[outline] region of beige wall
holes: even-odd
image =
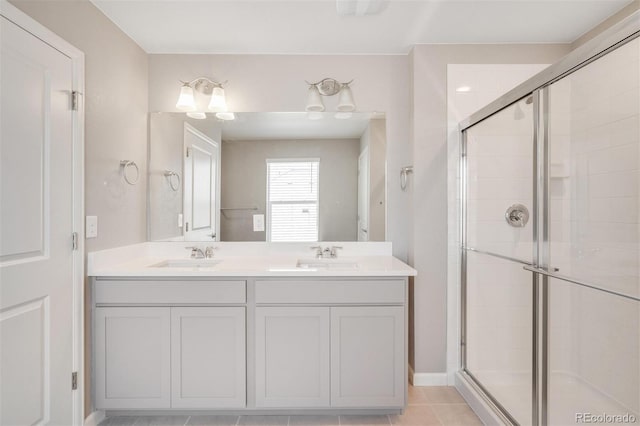
[[[319,241],[357,241],[356,229],[357,205],[357,165],[360,141],[356,139],[331,139],[329,140],[293,140],[223,141],[222,148],[221,206],[230,208],[250,206],[258,206],[258,212],[236,211],[227,211],[221,218],[221,241],[265,241],[266,232],[253,232],[252,214],[265,214],[266,206],[266,160],[282,158],[320,158],[319,178],[319,196],[320,200],[319,221]]]
[[[413,281],[411,291],[411,309],[413,325],[410,346],[413,350],[411,362],[416,373],[441,373],[446,371],[447,315],[447,157],[447,65],[469,63],[475,64],[492,63],[498,64],[521,63],[553,63],[569,52],[569,45],[421,45],[415,46],[410,54],[413,87],[411,109],[412,152],[414,171],[408,190],[414,195],[411,216],[413,220],[413,240],[409,246],[409,257],[420,274]]]
[[[402,192],[399,185],[399,169],[410,163],[409,138],[409,93],[408,56],[404,55],[163,55],[149,55],[149,111],[174,111],[179,89],[179,81],[204,76],[229,81],[225,88],[229,108],[238,112],[258,111],[304,111],[307,86],[304,80],[317,81],[326,77],[333,77],[342,81],[355,80],[351,86],[359,111],[377,111],[386,113],[387,148],[386,153],[388,174],[387,191],[388,222],[387,239],[393,242],[394,255],[402,259],[407,259],[410,217],[408,193]],[[328,111],[335,110],[336,97],[324,99]]]

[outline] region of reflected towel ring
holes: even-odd
[[[408,174],[413,173],[413,166],[407,166],[401,168],[400,177],[400,185],[402,190],[405,191],[407,187],[408,175]]]
[[[137,184],[139,180],[140,175],[138,166],[137,165],[134,161],[126,160],[121,160],[120,165],[122,169],[122,172],[124,179],[128,184],[133,185]],[[134,180],[130,179],[128,175],[127,174],[127,168],[128,168],[131,167],[135,168],[136,175]]]
[[[173,171],[169,170],[165,170],[164,175],[168,179],[171,189],[175,192],[177,192],[180,186],[181,180],[179,174]],[[175,176],[177,181],[175,185],[174,186],[174,181],[173,177]]]

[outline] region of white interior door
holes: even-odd
[[[184,227],[184,235],[186,240],[200,241],[205,240],[218,241],[219,217],[220,169],[219,165],[220,159],[220,144],[213,140],[187,123],[184,123],[184,134],[185,159],[184,166],[184,197],[183,206],[185,222]]]
[[[50,424],[69,425],[74,423],[71,379],[73,363],[74,325],[73,319],[74,257],[72,242],[74,211],[74,117],[71,99],[74,81],[74,60],[6,18],[4,14],[0,18],[0,338],[0,425]]]
[[[370,192],[369,187],[369,151],[367,146],[361,153],[358,160],[358,241],[369,241],[369,196]]]

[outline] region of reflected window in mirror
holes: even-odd
[[[319,208],[319,159],[267,159],[267,241],[278,242],[318,242]]]

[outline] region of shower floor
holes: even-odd
[[[640,413],[629,408],[587,383],[567,373],[552,373],[548,385],[548,425],[553,426],[575,425],[581,423],[589,423],[585,420],[579,423],[576,416],[580,413],[586,413],[597,416],[606,414],[610,416],[621,415],[635,416],[636,422],[640,422]],[[483,373],[472,373],[481,383],[509,412],[521,425],[531,425],[532,415],[531,386],[530,375],[515,373],[510,374],[493,372]],[[601,423],[610,424],[629,424],[622,422],[618,423],[605,420]]]

